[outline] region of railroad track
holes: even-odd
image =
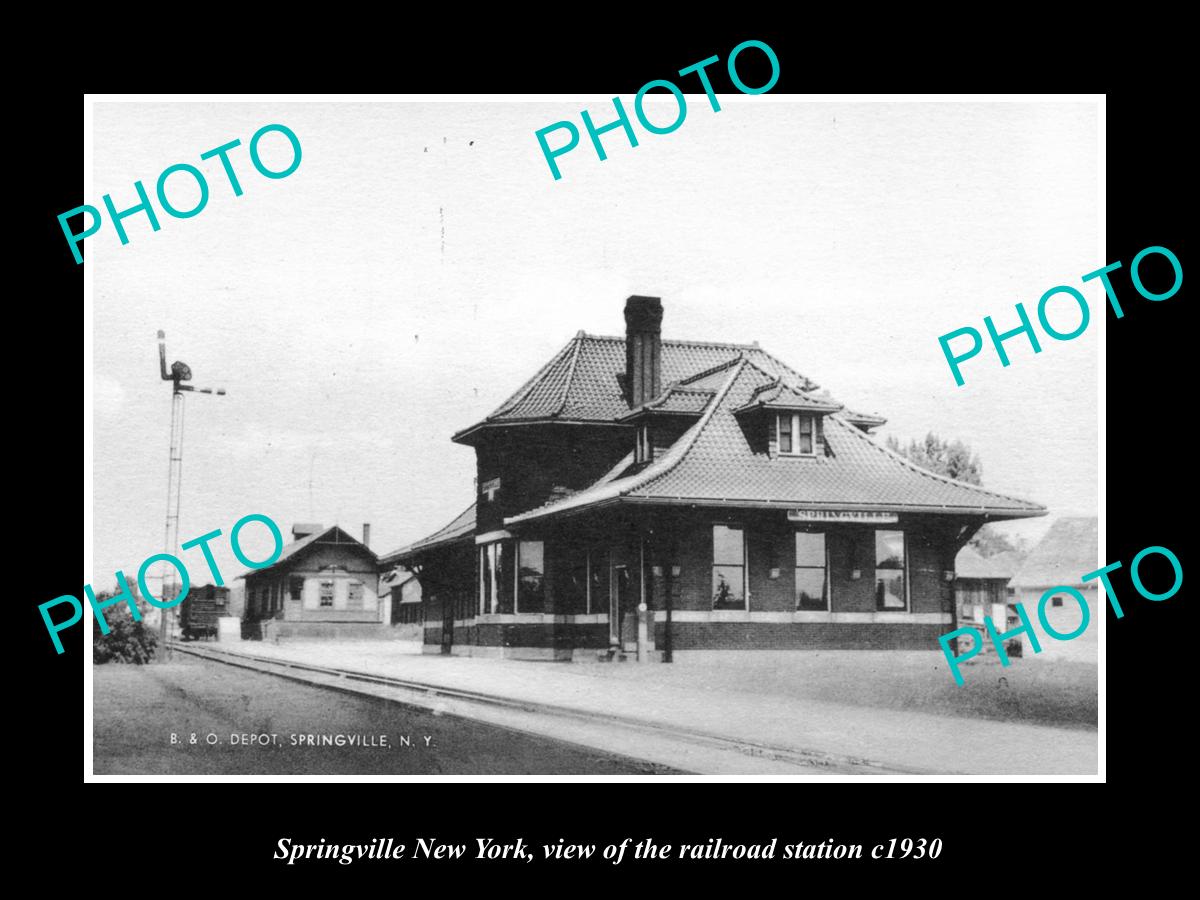
[[[173,641],[171,649],[200,658],[304,683],[402,703],[407,702],[426,709],[436,706],[435,701],[453,701],[468,708],[477,705],[592,724],[599,724],[712,749],[775,761],[830,774],[935,774],[930,770],[891,766],[868,759],[738,739],[703,731],[653,723],[642,719],[521,700],[470,690],[436,685],[388,676],[274,658]],[[408,698],[383,697],[367,689],[366,685],[377,685],[408,694]],[[470,717],[466,709],[446,713]]]

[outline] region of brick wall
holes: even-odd
[[[550,497],[552,489],[562,486],[577,491],[594,483],[635,447],[635,432],[631,426],[534,425],[494,431],[480,437],[476,447],[478,489],[492,479],[500,479],[501,487],[493,500],[480,493],[477,511],[477,530],[481,533],[503,528],[503,518],[541,505]]]

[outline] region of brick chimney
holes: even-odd
[[[635,407],[657,396],[661,391],[661,326],[663,311],[660,297],[635,296],[628,297],[624,310],[626,325],[626,388],[630,406]]]
[[[362,541],[364,545],[369,547],[370,543],[370,529],[371,527],[369,523],[364,523],[362,529],[363,536]]]

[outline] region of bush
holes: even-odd
[[[93,618],[93,661],[96,665],[111,662],[138,664],[145,664],[153,659],[158,641],[157,634],[143,623],[134,621],[127,605],[123,603],[103,610],[110,630],[106,636],[101,633],[98,622]]]

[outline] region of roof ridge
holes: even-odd
[[[684,386],[707,377],[747,359],[744,355],[740,355],[727,360],[680,380],[676,384],[680,386]]]
[[[570,347],[580,341],[580,337],[576,335],[565,345],[529,379],[506,401],[499,407],[485,417],[483,421],[488,421],[512,409],[524,400],[541,379],[559,360]]]
[[[566,407],[574,377],[580,353],[580,349],[582,342],[578,335],[572,341],[574,346],[574,350],[565,382],[563,388],[562,397],[557,410],[552,414],[555,416],[561,415]]]
[[[713,341],[706,341],[687,339],[664,338],[660,340],[664,344],[710,347],[716,347],[747,350],[762,350],[757,342],[743,344]],[[578,336],[595,340],[613,341],[622,343],[626,342],[626,337],[621,335],[604,335],[581,332]]]
[[[409,552],[414,548],[427,543],[437,536],[450,529],[454,524],[477,506],[477,500],[473,500],[470,505],[444,525],[424,537],[409,543],[393,551],[377,556],[382,565],[388,565],[387,560]]]
[[[622,495],[633,490],[646,487],[673,471],[687,456],[728,395],[729,391],[744,370],[745,365],[751,362],[744,357],[737,359],[737,366],[708,405],[701,419],[689,430],[686,444],[682,445],[674,459],[650,476],[621,490]],[[640,474],[648,475],[654,467],[651,466]],[[670,452],[662,459],[666,460],[671,455]]]
[[[793,376],[799,383],[810,386],[800,388],[801,390],[814,392],[820,389],[821,385],[791,367],[773,354],[759,347],[753,348],[777,365],[786,373]],[[762,371],[770,377],[777,377],[766,371],[760,366],[756,366]]]
[[[961,488],[1046,510],[1046,507],[1021,498],[944,476],[926,469],[874,440],[868,435],[848,422],[841,422],[841,414],[831,414],[830,418],[838,419],[838,423],[857,438],[864,441],[878,451],[893,458],[920,475]]]

